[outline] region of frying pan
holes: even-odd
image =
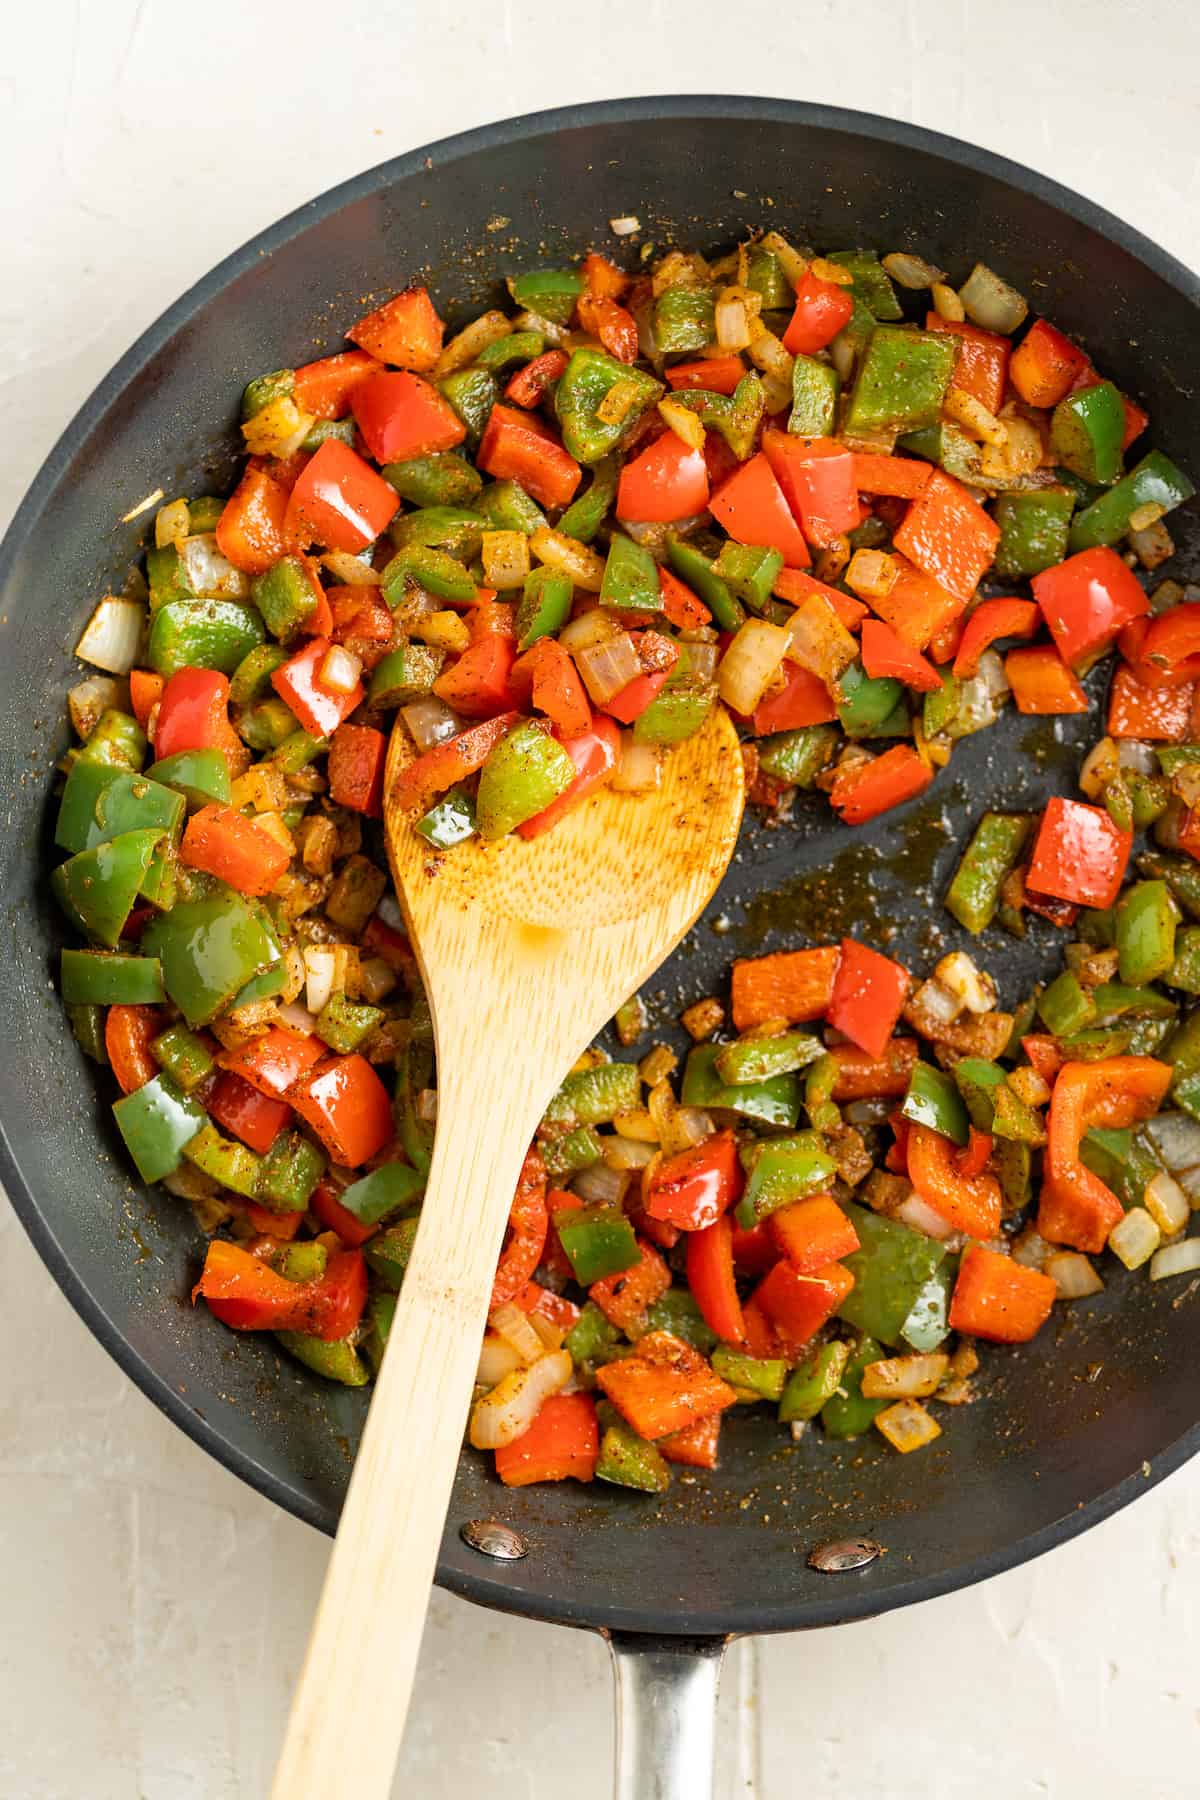
[[[73,421],[43,467],[0,549],[0,717],[5,759],[4,892],[9,926],[0,943],[0,1007],[9,1054],[0,1068],[0,1174],[35,1246],[86,1323],[142,1390],[201,1445],[280,1506],[332,1533],[367,1402],[302,1373],[266,1339],[233,1335],[186,1301],[199,1250],[187,1210],[130,1182],[105,1099],[66,1026],[52,983],[61,936],[41,873],[49,847],[51,767],[66,745],[63,694],[78,672],[69,652],[94,600],[137,556],[146,520],[118,521],[144,494],[219,491],[234,469],[234,398],[251,375],[331,351],[364,299],[425,278],[455,323],[497,298],[497,273],[616,244],[607,221],[636,213],[643,243],[724,246],[753,224],[825,247],[914,248],[961,276],[979,255],[1088,346],[1098,365],[1153,410],[1153,440],[1188,467],[1200,463],[1193,392],[1200,384],[1197,278],[1130,227],[1041,176],[942,136],[863,114],[776,100],[690,97],[609,102],[492,125],[383,164],[291,215],[226,260],[145,333]],[[812,1434],[793,1446],[770,1420],[745,1414],[726,1423],[720,1471],[681,1479],[661,1498],[575,1486],[504,1491],[471,1453],[461,1463],[438,1566],[441,1585],[484,1606],[605,1632],[618,1650],[623,1795],[705,1793],[718,1649],[731,1634],[793,1630],[866,1617],[974,1582],[1051,1548],[1126,1504],[1200,1448],[1192,1318],[1174,1286],[1108,1272],[1104,1295],[1063,1310],[1032,1346],[986,1352],[980,1403],[954,1412],[935,1446],[903,1462],[873,1437],[840,1447]],[[686,1000],[721,987],[730,958],[853,931],[917,968],[964,939],[939,903],[961,841],[985,803],[1023,809],[1066,790],[1096,720],[1029,721],[1009,712],[1000,726],[965,741],[926,797],[850,835],[815,803],[774,831],[752,822],[710,911],[652,984],[664,1030]],[[983,948],[1009,1002],[1055,965],[1062,938],[1037,921],[1022,943],[997,933]],[[519,1534],[520,1560],[493,1561],[459,1535],[466,1524],[492,1518]],[[861,1567],[828,1572],[809,1565],[814,1549],[864,1534],[885,1550]],[[1198,532],[1186,513],[1173,522],[1182,579],[1194,572]]]

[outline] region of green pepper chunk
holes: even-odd
[[[494,377],[486,370],[475,366],[456,371],[437,382],[438,388],[467,430],[468,441],[474,448],[479,442],[493,407],[499,399],[499,387]]]
[[[1092,1024],[1098,1016],[1096,1004],[1091,992],[1085,989],[1071,970],[1065,968],[1038,998],[1038,1011],[1048,1030],[1058,1037],[1079,1032]]]
[[[837,730],[831,725],[815,725],[778,733],[759,740],[759,766],[765,773],[803,788],[812,787],[816,777],[832,762],[838,740]]]
[[[713,568],[714,574],[724,581],[733,593],[755,612],[761,612],[770,600],[775,582],[783,565],[783,554],[777,550],[754,545],[740,545],[729,539],[723,546]]]
[[[593,1365],[612,1359],[612,1354],[619,1342],[621,1334],[593,1301],[588,1300],[584,1305],[578,1318],[565,1337],[563,1345],[576,1365]]]
[[[596,349],[575,349],[557,387],[555,406],[566,450],[581,464],[592,465],[613,451],[642,414],[663,393],[663,384],[639,369],[621,362]],[[620,382],[633,384],[634,402],[618,420],[609,422],[599,416],[599,410],[608,394]]]
[[[1051,422],[1051,446],[1062,465],[1089,483],[1107,485],[1115,481],[1120,471],[1125,421],[1124,406],[1119,392],[1111,382],[1105,381],[1069,394],[1055,407]]]
[[[476,826],[483,841],[496,841],[549,806],[575,779],[576,767],[564,747],[532,720],[517,725],[490,753],[481,770],[476,801]]]
[[[377,1376],[382,1366],[383,1357],[393,1324],[397,1301],[395,1293],[377,1292],[369,1297],[365,1316],[367,1329],[361,1348],[374,1372]]]
[[[160,960],[166,990],[191,1027],[206,1023],[261,969],[274,964],[279,954],[262,920],[243,897],[218,882],[211,891],[178,901],[171,911],[151,921],[141,937],[146,952]]]
[[[183,1093],[163,1074],[155,1077],[113,1104],[113,1113],[125,1144],[143,1180],[151,1183],[177,1170],[184,1150],[206,1126],[206,1115],[202,1107]]]
[[[1175,941],[1175,952],[1172,965],[1162,978],[1171,986],[1194,995],[1200,994],[1200,927],[1190,925],[1178,930]]]
[[[881,322],[901,321],[903,313],[892,282],[875,252],[867,250],[850,250],[832,253],[826,260],[845,268],[853,277],[852,292],[856,300],[866,307],[875,319]]]
[[[838,699],[837,704],[838,717],[844,733],[849,737],[857,738],[892,735],[894,725],[898,723],[897,708],[903,710],[903,730],[908,730],[908,715],[903,706],[904,685],[894,677],[868,677],[859,661],[851,663],[842,673],[837,682]]]
[[[380,584],[385,602],[394,610],[403,600],[410,581],[440,598],[460,604],[468,604],[475,599],[476,583],[465,565],[447,552],[430,546],[411,544],[397,551],[381,573]]]
[[[271,695],[242,711],[236,721],[237,732],[250,748],[260,753],[272,752],[285,742],[295,729],[295,716],[281,698]]]
[[[262,1159],[246,1145],[225,1137],[210,1123],[206,1122],[184,1147],[184,1154],[194,1165],[224,1186],[250,1199],[256,1199]]]
[[[250,651],[265,640],[265,628],[258,612],[241,602],[216,598],[166,602],[153,616],[146,655],[150,668],[166,678],[186,667],[201,667],[232,674]]]
[[[568,1074],[546,1108],[543,1122],[554,1125],[593,1125],[610,1122],[620,1113],[636,1109],[640,1104],[641,1080],[636,1063],[608,1062]]]
[[[152,1041],[150,1048],[152,1054],[161,1067],[184,1093],[190,1093],[211,1075],[215,1067],[214,1059],[203,1041],[185,1026],[176,1024],[169,1027]]]
[[[544,334],[533,330],[521,330],[492,341],[481,350],[476,360],[479,365],[495,373],[514,365],[527,363],[542,353],[545,345]]]
[[[64,949],[61,954],[61,989],[64,1002],[67,1006],[128,1004],[156,1004],[166,999],[159,960],[154,956],[86,950]]]
[[[715,333],[715,301],[710,289],[673,286],[656,296],[653,312],[653,331],[660,352],[665,355],[698,351],[712,341]]]
[[[602,525],[616,497],[620,469],[614,457],[604,457],[594,465],[592,481],[586,491],[575,499],[559,519],[557,529],[565,535],[581,542],[590,543]]]
[[[781,1358],[759,1358],[726,1344],[719,1344],[712,1354],[711,1361],[714,1372],[733,1387],[747,1392],[756,1399],[776,1402],[781,1401],[788,1375],[788,1363]]]
[[[766,390],[757,374],[748,373],[740,379],[731,396],[704,389],[687,389],[674,392],[672,399],[696,414],[706,428],[717,432],[725,441],[733,455],[740,461],[746,461],[756,448],[759,426],[766,411]]]
[[[944,1243],[848,1200],[842,1205],[858,1236],[860,1248],[841,1260],[855,1278],[855,1285],[839,1308],[839,1317],[885,1344],[896,1346],[903,1338],[905,1327],[919,1298],[947,1255]]]
[[[545,566],[536,568],[525,578],[521,600],[518,604],[514,623],[518,652],[523,653],[541,638],[556,633],[569,619],[573,598],[573,584],[565,574]]]
[[[1071,518],[1075,505],[1075,494],[1067,487],[1049,487],[1030,491],[1012,491],[999,494],[994,503],[994,519],[1001,532],[994,558],[996,575],[1005,580],[1028,578],[1062,562],[1067,555]]]
[[[968,1142],[969,1124],[966,1108],[951,1076],[930,1064],[919,1061],[914,1065],[907,1092],[901,1106],[903,1117],[934,1130],[961,1146]]]
[[[915,1351],[925,1353],[936,1350],[949,1334],[949,1311],[958,1263],[958,1257],[949,1256],[933,1273],[919,1292],[901,1331],[902,1340]]]
[[[105,1038],[105,1016],[102,1008],[94,1004],[70,1004],[65,1008],[72,1031],[81,1048],[90,1059],[106,1066],[108,1059]]]
[[[353,448],[356,436],[356,423],[352,416],[335,420],[315,420],[302,442],[301,448],[306,451],[314,452],[331,439]]]
[[[761,1082],[731,1086],[720,1079],[716,1066],[719,1047],[713,1044],[696,1044],[689,1053],[682,1082],[681,1095],[683,1105],[705,1108],[722,1107],[763,1123],[790,1129],[795,1128],[799,1115],[799,1087],[794,1074],[782,1074]]]
[[[448,790],[416,824],[415,829],[436,849],[448,849],[476,835],[476,820],[474,799],[467,789],[460,787]]]
[[[543,1158],[548,1175],[560,1182],[599,1161],[602,1155],[602,1142],[592,1127],[580,1126],[563,1136],[550,1140],[542,1146]]]
[[[1151,988],[1130,987],[1120,983],[1101,983],[1092,990],[1092,997],[1097,1010],[1097,1018],[1100,1023],[1108,1023],[1119,1017],[1159,1020],[1172,1019],[1178,1011],[1175,1003],[1166,996]]]
[[[343,1190],[338,1197],[340,1205],[364,1225],[378,1224],[401,1210],[410,1210],[417,1205],[424,1191],[424,1178],[419,1171],[405,1163],[392,1162],[373,1170]]]
[[[615,1422],[605,1429],[601,1438],[599,1456],[595,1470],[596,1479],[634,1490],[653,1493],[662,1493],[670,1486],[670,1471],[665,1459],[654,1444],[642,1438],[623,1422]]]
[[[281,369],[252,379],[243,390],[241,409],[242,420],[248,420],[278,399],[293,395],[295,378],[293,369]]]
[[[280,1212],[304,1211],[325,1169],[325,1159],[322,1153],[298,1132],[285,1130],[280,1132],[262,1159],[258,1172],[255,1198],[259,1204]]]
[[[703,1354],[708,1355],[718,1341],[717,1336],[707,1324],[695,1298],[687,1288],[671,1287],[647,1309],[646,1317],[649,1330],[665,1330],[678,1337]]]
[[[787,428],[790,433],[806,437],[829,436],[833,434],[840,383],[836,370],[830,365],[805,354],[797,354],[793,370],[793,404]]]
[[[933,463],[955,478],[967,482],[979,482],[982,474],[982,446],[958,427],[946,421],[899,435],[896,449]]]
[[[173,841],[179,837],[184,811],[184,798],[147,776],[126,771],[109,764],[77,759],[70,770],[61,799],[54,840],[58,848],[77,853],[94,847],[128,831],[143,829],[156,831]]]
[[[483,490],[476,503],[476,509],[485,519],[490,529],[519,531],[528,536],[547,524],[546,516],[533,498],[514,480],[500,480],[492,483]]]
[[[818,1133],[808,1131],[775,1139],[759,1140],[752,1148],[753,1159],[736,1215],[743,1228],[750,1229],[781,1207],[824,1191],[836,1174],[836,1165]]]
[[[481,510],[462,507],[432,506],[396,516],[389,528],[389,536],[399,550],[425,549],[441,551],[456,559],[466,562],[479,554],[483,534],[489,527],[489,520]]]
[[[837,1392],[851,1353],[850,1345],[840,1340],[833,1340],[811,1351],[790,1375],[781,1396],[778,1414],[781,1423],[812,1420]]]
[[[482,476],[464,456],[454,450],[424,454],[405,461],[385,464],[380,471],[383,477],[407,503],[418,507],[443,506],[468,506],[478,496],[483,485]]]
[[[71,857],[52,872],[51,887],[65,914],[88,938],[111,949],[117,945],[164,833],[157,829],[127,831]]]
[[[1176,932],[1179,910],[1164,880],[1143,880],[1126,889],[1117,907],[1116,936],[1121,982],[1133,986],[1142,986],[1166,974],[1174,961]]]
[[[215,532],[226,503],[220,496],[203,495],[189,501],[189,535],[216,533]]]
[[[997,1137],[1039,1146],[1045,1142],[1045,1132],[1037,1113],[1023,1102],[1009,1084],[1004,1071],[995,1063],[967,1056],[954,1065],[953,1078],[965,1103],[972,1125]]]
[[[1196,490],[1190,478],[1159,450],[1150,452],[1110,489],[1094,500],[1077,515],[1070,528],[1069,548],[1072,553],[1092,547],[1113,545],[1129,532],[1133,513],[1143,506],[1154,505],[1168,512],[1192,497]]]
[[[351,1337],[329,1342],[313,1335],[289,1331],[278,1331],[273,1334],[286,1350],[312,1372],[348,1387],[360,1387],[369,1384],[371,1374],[358,1355]]]
[[[584,291],[583,276],[575,269],[538,269],[508,279],[508,287],[514,301],[521,307],[555,324],[566,325],[570,319],[578,299]]]
[[[646,612],[660,612],[663,604],[658,576],[658,568],[650,552],[621,533],[613,532],[599,595],[601,606]]]
[[[328,1262],[328,1252],[324,1244],[316,1240],[285,1243],[274,1259],[276,1270],[286,1279],[299,1282],[321,1279],[325,1275]]]
[[[229,698],[233,706],[244,707],[269,697],[272,693],[271,677],[288,659],[288,652],[280,645],[263,643],[251,650],[238,665],[230,678]]]
[[[760,296],[763,311],[790,309],[794,304],[795,294],[776,253],[760,246],[751,249],[748,255],[746,285]]]
[[[988,926],[995,915],[1004,881],[1019,861],[1032,828],[1033,815],[986,812],[973,835],[955,874],[945,900],[946,909],[970,932],[977,934]]]
[[[316,610],[318,603],[318,590],[305,565],[298,556],[284,556],[267,571],[255,579],[252,586],[253,598],[269,631],[278,639],[287,639],[300,631]]]
[[[884,1357],[883,1346],[870,1336],[863,1336],[851,1353],[842,1371],[838,1387],[821,1409],[822,1426],[827,1436],[836,1439],[851,1439],[859,1436],[869,1429],[875,1417],[889,1403],[883,1399],[867,1399],[862,1394],[862,1377],[866,1368]]]
[[[146,569],[151,613],[156,612],[162,605],[195,597],[194,590],[183,558],[174,544],[150,547],[146,553]]]
[[[573,1210],[560,1210],[554,1214],[554,1224],[562,1247],[571,1265],[574,1276],[581,1286],[588,1287],[605,1277],[623,1272],[637,1264],[641,1256],[632,1225],[619,1208],[602,1202],[595,1202]]]
[[[231,797],[231,787],[227,759],[219,749],[205,748],[174,753],[152,765],[147,778],[180,793],[189,807],[197,808],[211,802],[228,805]]]
[[[374,1276],[387,1287],[395,1292],[399,1291],[412,1255],[420,1222],[420,1214],[413,1214],[387,1227],[364,1246],[364,1256]]]
[[[316,1019],[314,1032],[336,1053],[346,1055],[355,1051],[386,1016],[381,1008],[348,1000],[344,992],[334,992]]]
[[[720,1047],[716,1057],[716,1069],[721,1080],[730,1085],[760,1082],[773,1076],[807,1067],[825,1054],[821,1040],[810,1032],[794,1030],[773,1036],[751,1037]]]
[[[1133,1128],[1117,1129],[1094,1127],[1086,1131],[1080,1147],[1081,1161],[1111,1189],[1126,1208],[1142,1204],[1146,1186],[1162,1169],[1163,1165],[1149,1140]]]
[[[677,681],[670,681],[635,721],[632,729],[634,742],[662,745],[672,745],[686,740],[698,731],[711,712],[717,696],[716,683],[685,676]]]
[[[142,767],[148,746],[145,734],[133,716],[110,707],[103,713],[75,760],[139,771]]]
[[[959,348],[957,339],[950,333],[924,333],[906,326],[885,324],[872,331],[847,407],[846,429],[854,433],[865,433],[890,428],[906,432],[937,424],[941,406],[953,376]]]
[[[444,660],[443,654],[421,644],[409,642],[385,655],[376,666],[372,674],[369,696],[372,707],[393,708],[402,705],[430,692]]]
[[[667,536],[666,545],[669,564],[674,573],[690,587],[711,611],[716,625],[725,631],[736,632],[745,621],[745,612],[739,601],[735,599],[726,583],[715,571],[715,565],[694,546],[672,533]]]

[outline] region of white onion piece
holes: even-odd
[[[849,380],[853,372],[855,356],[852,344],[843,331],[834,338],[829,348],[832,364],[841,381],[845,382]]]
[[[952,1226],[914,1192],[896,1208],[895,1217],[913,1229],[938,1240],[943,1240],[951,1236]]]
[[[660,1141],[664,1154],[671,1155],[705,1141],[716,1129],[708,1113],[696,1107],[675,1107]]]
[[[1166,1169],[1174,1173],[1200,1164],[1200,1122],[1181,1112],[1169,1110],[1149,1119],[1141,1128],[1156,1150]]]
[[[489,1325],[503,1340],[512,1346],[523,1365],[530,1366],[542,1356],[545,1348],[529,1317],[510,1301],[494,1308],[490,1315]]]
[[[389,889],[382,897],[376,909],[378,916],[393,929],[406,934],[407,930],[401,908],[394,892]]]
[[[350,552],[334,550],[325,553],[320,557],[321,564],[347,586],[378,586],[379,575],[372,566],[368,556],[367,560]]]
[[[949,1356],[943,1352],[916,1354],[884,1359],[871,1364],[862,1373],[862,1391],[864,1398],[919,1398],[933,1394],[949,1367]]]
[[[962,1010],[962,1006],[956,994],[934,977],[921,984],[913,998],[913,1002],[923,1016],[937,1023],[948,1024],[957,1019]]]
[[[1133,1270],[1149,1259],[1161,1244],[1161,1231],[1145,1208],[1133,1206],[1113,1228],[1109,1235],[1108,1246],[1128,1269]]]
[[[1181,1242],[1161,1248],[1152,1257],[1149,1269],[1149,1280],[1157,1281],[1200,1269],[1200,1238],[1190,1238]]]
[[[645,1167],[653,1158],[657,1150],[657,1145],[617,1135],[602,1137],[602,1157],[608,1167],[615,1170],[635,1171]]]
[[[1055,1253],[1054,1248],[1030,1225],[1024,1229],[1012,1242],[1011,1255],[1013,1261],[1025,1267],[1041,1270],[1050,1256]]]
[[[218,549],[215,534],[206,533],[188,537],[179,548],[182,559],[192,591],[199,596],[232,599],[244,599],[250,596],[250,578],[230,562]]]
[[[545,1354],[529,1368],[514,1371],[504,1377],[492,1391],[477,1402],[471,1416],[469,1436],[472,1446],[478,1449],[496,1449],[511,1443],[529,1428],[545,1400],[562,1387],[573,1374],[573,1365],[568,1351],[560,1350]]]
[[[320,1014],[332,994],[336,968],[335,950],[330,946],[314,945],[305,948],[303,952],[306,978],[306,1005],[309,1012],[315,1016]]]
[[[1175,1171],[1176,1176],[1182,1188],[1188,1196],[1193,1210],[1200,1209],[1200,1165]]]
[[[278,1019],[281,1024],[300,1034],[309,1036],[314,1034],[316,1022],[315,1015],[305,1007],[296,1002],[280,1005],[278,1012]]]
[[[701,641],[687,643],[687,652],[689,668],[688,672],[698,680],[708,682],[714,680],[719,654],[719,645],[714,642]]]
[[[338,695],[350,695],[358,684],[362,669],[361,660],[340,644],[332,644],[323,658],[316,677],[321,686]]]
[[[136,601],[108,596],[99,602],[74,651],[77,657],[110,674],[126,675],[135,665],[146,617],[145,608]]]
[[[1120,739],[1118,743],[1118,759],[1120,768],[1129,768],[1146,775],[1157,774],[1158,765],[1154,747],[1150,743],[1129,739]]]
[[[749,619],[740,627],[719,665],[717,678],[718,690],[723,701],[734,710],[744,715],[752,714],[791,647],[791,634],[784,628],[759,619]]]
[[[623,629],[615,618],[603,607],[593,605],[566,624],[558,634],[559,641],[572,653],[588,648],[620,634]]]
[[[612,699],[641,674],[641,665],[636,647],[629,633],[623,632],[574,653],[577,666],[592,701],[598,706],[602,706]]]
[[[904,288],[915,291],[928,288],[945,278],[945,272],[926,262],[921,258],[908,253],[899,252],[889,254],[882,259],[883,266],[892,279]]]
[[[585,1201],[619,1205],[629,1184],[629,1175],[601,1161],[579,1172],[572,1180],[572,1190]]]
[[[69,713],[73,729],[82,740],[88,738],[104,712],[110,708],[121,707],[123,698],[123,684],[107,676],[91,676],[71,688],[67,695]]]
[[[993,700],[1000,701],[1012,691],[1005,672],[1003,660],[997,651],[986,649],[979,656],[977,667],[977,676],[982,679],[987,691]]]
[[[1165,1237],[1170,1238],[1185,1228],[1191,1211],[1188,1195],[1168,1171],[1162,1170],[1147,1183],[1143,1197],[1143,1204]]]
[[[1075,1252],[1056,1251],[1047,1257],[1043,1265],[1043,1272],[1056,1282],[1059,1299],[1067,1301],[1088,1297],[1104,1291],[1104,1283],[1086,1255]]]
[[[462,719],[444,702],[435,695],[427,695],[399,708],[400,712],[418,750],[423,752],[458,735],[463,728]]]
[[[494,1332],[487,1332],[481,1345],[476,1375],[476,1383],[491,1388],[495,1387],[503,1378],[522,1366],[520,1358],[512,1345]]]
[[[975,1014],[985,1014],[995,1008],[997,996],[995,983],[989,975],[981,971],[966,952],[959,950],[950,953],[939,961],[935,969],[935,977],[956,999],[961,1007]]]
[[[609,229],[615,235],[622,237],[636,234],[640,229],[640,219],[634,214],[609,219]]]
[[[560,1348],[566,1335],[566,1330],[552,1319],[543,1313],[533,1313],[528,1316],[528,1321],[535,1334],[540,1340],[544,1350],[556,1351]]]
[[[996,332],[1011,334],[1022,324],[1028,312],[1028,304],[1025,298],[983,263],[977,263],[959,291],[959,297],[968,318],[975,324]]]
[[[661,756],[658,746],[636,742],[631,731],[622,731],[621,736],[621,757],[609,784],[615,791],[637,793],[654,791],[659,785],[661,774]]]

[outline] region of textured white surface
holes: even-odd
[[[759,91],[856,104],[968,137],[1046,170],[1131,219],[1193,266],[1200,264],[1196,196],[1200,14],[1184,0],[1120,7],[1111,0],[1007,0],[1007,4],[741,0],[733,14],[704,0],[507,0],[458,12],[390,0],[333,7],[310,0],[213,0],[196,8],[155,0],[44,0],[9,12],[0,82],[0,223],[7,261],[0,293],[0,373],[7,426],[0,509],[5,518],[66,419],[142,327],[221,256],[295,204],[390,154],[503,114],[634,91]],[[0,1795],[6,1800],[260,1800],[325,1557],[325,1542],[245,1489],[165,1423],[88,1338],[0,1201],[0,1537],[6,1549],[0,1613]],[[1200,1469],[1191,1468],[1085,1539],[984,1587],[848,1630],[736,1649],[724,1689],[720,1797],[902,1800],[1163,1800],[1197,1791]],[[569,1790],[579,1800],[608,1794],[610,1738],[606,1653],[595,1639],[485,1614],[435,1595],[397,1794],[458,1800],[490,1790],[518,1800]]]

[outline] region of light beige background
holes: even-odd
[[[495,116],[626,92],[742,90],[846,102],[948,130],[1044,169],[1131,219],[1194,266],[1200,265],[1196,196],[1200,14],[1182,0],[1129,7],[1106,0],[798,0],[588,0],[478,0],[468,9],[403,0],[209,0],[185,7],[166,0],[17,0],[6,10],[0,66],[0,382],[5,404],[0,509],[5,519],[65,420],[142,327],[226,252],[295,204],[389,155]],[[245,1489],[170,1428],[87,1337],[0,1202],[0,1797],[4,1800],[260,1800],[326,1554],[325,1542]],[[720,1800],[1160,1800],[1197,1792],[1200,1706],[1196,1605],[1200,1592],[1200,1469],[1190,1469],[1081,1542],[981,1588],[846,1631],[740,1647],[730,1661],[723,1700]],[[598,1799],[608,1793],[610,1738],[606,1653],[596,1639],[492,1616],[435,1596],[397,1796]]]

